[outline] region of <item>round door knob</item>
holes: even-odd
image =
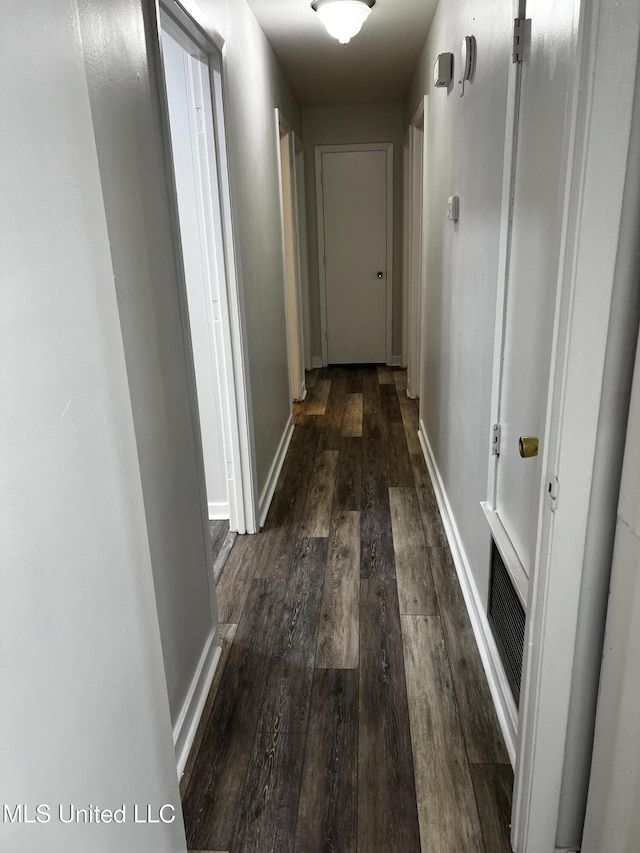
[[[377,277],[380,279],[384,278],[383,277],[383,271],[379,270],[377,273]]]
[[[525,436],[521,436],[519,439],[519,453],[522,458],[530,458],[538,455],[538,446],[539,442],[537,437]]]

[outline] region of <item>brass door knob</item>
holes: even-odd
[[[522,458],[528,458],[538,456],[538,447],[539,441],[537,437],[525,436],[521,436],[519,439],[519,453]]]

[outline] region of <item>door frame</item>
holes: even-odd
[[[312,370],[311,335],[311,325],[309,291],[309,266],[307,220],[306,198],[305,151],[303,141],[294,133],[295,144],[294,149],[294,158],[297,214],[298,232],[298,252],[299,274],[303,320],[304,366],[306,370]]]
[[[315,146],[316,208],[317,212],[318,268],[320,296],[321,322],[322,363],[325,368],[328,364],[328,332],[326,270],[324,261],[325,253],[324,205],[322,177],[322,154],[327,153],[382,151],[386,153],[387,180],[386,233],[387,268],[386,273],[386,318],[385,341],[386,363],[390,367],[392,363],[393,256],[393,151],[394,145],[391,141],[380,143],[354,143],[335,145],[325,145]]]
[[[570,48],[576,61],[570,101],[571,116],[565,140],[568,156],[564,195],[562,235],[545,426],[541,435],[543,452],[535,558],[528,593],[528,608],[517,741],[511,840],[516,853],[541,853],[555,850],[561,794],[566,792],[565,754],[571,717],[574,684],[577,636],[586,612],[583,584],[586,569],[595,553],[602,553],[616,518],[602,521],[601,491],[616,490],[604,448],[625,426],[618,400],[606,395],[606,371],[610,360],[628,359],[632,335],[620,333],[630,314],[615,301],[621,298],[614,290],[632,115],[640,22],[640,9],[634,4],[612,7],[603,0],[573,0],[575,26]],[[513,98],[519,84],[519,68],[513,64],[509,77],[509,110],[507,118],[495,355],[502,350],[510,204],[517,122]],[[488,500],[495,498],[494,459],[489,460]],[[496,413],[500,394],[493,383],[492,419]],[[513,17],[519,17],[519,2],[514,2]],[[609,570],[601,559],[598,572]],[[499,364],[494,364],[494,380],[499,374]],[[597,586],[593,574],[588,585]]]
[[[305,370],[304,321],[302,303],[299,214],[298,210],[295,160],[296,136],[281,111],[275,107],[275,122],[281,239],[285,304],[290,402],[305,400],[306,395]]]
[[[165,150],[165,166],[172,205],[172,225],[178,258],[177,264],[183,329],[190,353],[188,361],[194,374],[186,290],[173,163],[161,37],[161,15],[195,44],[208,61],[213,114],[215,147],[211,165],[218,177],[220,241],[213,254],[217,261],[219,281],[220,326],[222,331],[222,363],[219,370],[221,396],[223,400],[223,429],[228,445],[225,449],[228,469],[230,528],[240,533],[253,533],[257,531],[257,487],[255,469],[253,431],[250,416],[250,392],[243,311],[234,238],[224,113],[223,75],[224,71],[224,40],[193,0],[155,0],[153,49],[160,74],[161,131]],[[199,447],[201,439],[194,377],[190,395]],[[206,503],[206,489],[203,466],[198,466],[199,485]],[[213,190],[211,204],[217,206]]]
[[[408,232],[406,236],[408,243],[407,301],[403,309],[406,317],[407,351],[407,396],[413,399],[419,397],[422,381],[423,359],[422,355],[424,318],[423,314],[427,264],[427,232],[426,228],[427,190],[428,97],[426,94],[420,103],[408,129],[409,145],[409,165]]]

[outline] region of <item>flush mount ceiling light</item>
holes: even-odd
[[[312,9],[317,12],[328,33],[342,44],[346,44],[359,33],[364,23],[367,19],[376,0],[315,0],[311,4]]]

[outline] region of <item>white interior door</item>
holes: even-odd
[[[220,374],[218,355],[221,345],[219,295],[220,286],[212,256],[215,252],[204,190],[210,176],[204,173],[209,160],[206,149],[212,140],[207,139],[206,128],[213,121],[208,90],[208,67],[206,62],[193,54],[163,29],[162,35],[165,75],[183,257],[204,461],[209,518],[229,518],[229,499]]]
[[[385,363],[388,359],[390,310],[388,306],[391,269],[388,228],[391,203],[389,188],[389,152],[382,147],[375,150],[325,151],[321,153],[321,172],[324,279],[326,287],[326,350],[328,363]]]
[[[566,168],[565,125],[570,119],[567,108],[569,63],[561,62],[550,68],[548,39],[571,29],[559,17],[570,19],[573,13],[570,3],[561,8],[542,0],[527,0],[527,17],[531,19],[531,39],[522,63],[519,119],[512,219],[510,259],[508,265],[499,414],[501,440],[497,471],[495,501],[496,510],[528,578],[533,564],[541,482],[542,443],[549,383],[550,356],[561,244],[564,178]],[[540,439],[538,455],[522,458],[518,442],[521,436]],[[543,33],[547,43],[544,50],[537,48]]]

